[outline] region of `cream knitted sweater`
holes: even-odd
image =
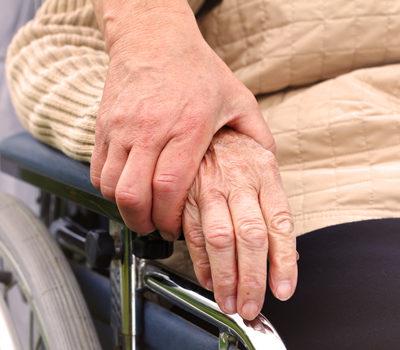
[[[302,233],[331,224],[362,219],[400,216],[400,82],[400,64],[390,64],[400,62],[400,3],[396,0],[377,2],[339,0],[326,2],[295,0],[288,2],[277,0],[224,0],[221,4],[199,20],[200,29],[211,46],[250,89],[259,96],[260,107],[275,137],[278,148],[277,155],[285,188],[293,211],[297,232]],[[33,135],[76,159],[89,161],[93,150],[95,125],[108,65],[108,60],[103,37],[97,26],[90,0],[47,0],[34,19],[19,31],[9,48],[7,60],[8,81],[14,105],[23,124]],[[335,77],[310,87],[278,92],[287,87],[315,83],[330,77]],[[197,9],[201,1],[192,1]],[[260,96],[272,92],[276,94]]]

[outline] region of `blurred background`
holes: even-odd
[[[13,134],[24,131],[14,111],[8,91],[5,73],[5,65],[7,48],[12,38],[19,28],[32,18],[40,4],[40,0],[0,0],[0,21],[2,28],[0,32],[0,141]],[[0,191],[8,193],[24,201],[34,212],[38,213],[38,206],[36,202],[39,194],[37,189],[30,185],[10,176],[0,172]],[[29,320],[30,314],[28,305],[24,301],[22,296],[17,286],[14,286],[8,294],[10,308],[13,317],[18,318],[15,322],[19,325],[17,330],[20,334],[20,338],[24,343],[22,345],[25,349],[29,348],[28,339],[25,335],[29,333]]]
[[[24,131],[15,113],[9,96],[5,74],[5,63],[8,45],[18,29],[33,17],[37,9],[41,5],[41,0],[0,0],[0,22],[2,28],[0,32],[0,141],[9,136],[18,132]],[[36,203],[38,193],[35,188],[27,184],[0,172],[0,191],[6,192],[19,198],[29,205],[35,213],[38,209]]]

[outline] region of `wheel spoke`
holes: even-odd
[[[44,346],[43,341],[41,336],[39,336],[39,337],[36,344],[35,349],[36,350],[43,350],[44,348]]]
[[[34,348],[34,334],[33,330],[34,326],[34,320],[33,313],[30,309],[29,322],[29,339],[30,349],[33,350]]]
[[[11,272],[10,271],[0,270],[0,283],[5,285],[7,286],[11,284],[13,280],[13,276]]]

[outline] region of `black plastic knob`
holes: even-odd
[[[163,259],[167,258],[171,256],[173,252],[173,243],[168,241],[163,240],[158,233],[153,233],[149,235],[142,236],[137,235],[133,241],[133,253],[136,257],[140,258],[149,259]]]
[[[101,230],[93,230],[88,233],[85,244],[85,248],[87,263],[90,268],[94,268],[103,269],[109,266],[111,261],[116,254],[116,252],[113,238],[110,235],[107,231]]]

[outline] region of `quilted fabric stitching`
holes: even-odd
[[[325,48],[326,32],[327,34],[326,21],[324,17],[322,20],[323,24],[323,28],[322,41],[322,45],[321,52],[322,50],[320,69],[320,76],[323,76],[325,68],[325,58],[327,53]],[[318,2],[322,12],[326,11],[325,10],[325,8],[324,4],[325,4],[324,0],[320,0],[322,1]]]
[[[363,136],[364,144],[365,142],[364,148],[364,152],[366,163],[368,166],[368,172],[370,184],[369,185],[370,191],[368,197],[369,197],[369,201],[368,206],[371,207],[373,206],[375,194],[374,193],[374,178],[372,175],[372,166],[371,161],[370,146],[368,140],[368,135],[366,131],[366,121],[364,118],[360,118],[361,124],[361,129]]]
[[[263,13],[263,19],[264,19],[262,28],[263,34],[263,44],[262,44],[260,52],[261,56],[261,60],[263,60],[265,56],[266,58],[267,46],[268,35],[267,26],[268,17],[267,14],[267,4],[266,2],[262,2],[260,8],[260,9]],[[261,87],[261,81],[262,77],[260,74],[258,77],[258,89],[262,88]]]
[[[367,217],[371,218],[371,214],[379,217],[385,213],[383,210],[368,209],[364,210],[335,210],[320,212],[318,211],[299,214],[293,216],[296,218],[302,217],[304,218],[311,219],[328,218],[332,218],[344,216],[351,217],[355,216],[360,218]],[[396,213],[394,210],[392,213]]]
[[[331,186],[324,186],[324,191],[338,190],[340,188],[351,187],[354,185],[358,185],[362,184],[369,185],[371,182],[370,178],[366,180],[361,180],[353,181],[340,185],[342,186],[337,186],[337,184],[336,183]],[[303,191],[299,191],[299,193],[291,193],[289,197],[290,199],[294,199],[303,196],[318,194],[320,191],[321,193],[321,189],[315,189],[313,190]],[[364,208],[367,209],[371,209],[376,202],[374,201],[375,202],[370,205],[370,208]],[[304,213],[309,213],[313,211],[307,210],[309,211],[300,211]],[[328,209],[324,209],[324,211],[326,210],[330,211]],[[390,178],[387,179],[390,180]]]
[[[337,161],[335,149],[335,144],[333,140],[332,129],[328,125],[327,129],[329,140],[330,145],[329,146],[331,154],[331,158],[333,163],[333,169],[332,169],[334,173],[335,192],[334,207],[336,208],[338,205],[338,185],[337,176],[338,178],[337,169]],[[329,85],[329,100],[331,99],[331,95],[333,82],[332,80]],[[332,113],[332,109],[329,109],[328,113],[330,114]],[[329,117],[329,122],[327,123],[330,123],[331,117],[330,115]]]
[[[304,171],[304,164],[302,151],[301,146],[300,130],[301,130],[300,126],[299,109],[299,105],[297,105],[296,112],[296,142],[295,142],[297,153],[297,162],[300,180],[301,188],[301,200],[300,198],[301,204],[300,203],[301,208],[301,212],[304,212],[305,194]]]
[[[224,48],[244,39],[247,39],[259,35],[263,31],[263,27],[259,30],[252,33],[247,33],[247,38],[238,38],[234,40],[230,41],[226,41],[224,42],[220,40],[224,37],[219,37],[220,41],[218,43],[217,48],[220,49]],[[381,17],[386,18],[400,17],[400,15],[384,15],[386,14],[379,15],[373,14],[375,15],[356,15],[357,20],[361,18],[368,19],[372,19]],[[328,20],[332,22],[337,21],[348,19],[352,19],[354,17],[349,16],[345,17],[339,17]],[[315,23],[318,21],[312,20],[296,20],[296,24]],[[282,28],[286,26],[291,26],[294,24],[290,22],[283,26],[271,26],[266,29],[270,30]],[[217,16],[214,16],[214,19],[218,22]],[[379,45],[375,48],[381,48]],[[326,19],[322,19],[322,21],[326,21]],[[238,12],[241,12],[240,8]]]
[[[356,68],[400,61],[400,40],[395,39],[396,23],[400,22],[400,4],[393,0],[386,0],[384,4],[378,5],[370,1],[349,1],[344,4],[345,10],[330,11],[334,8],[332,2],[311,1],[306,3],[299,0],[284,2],[276,0],[255,0],[251,1],[231,0],[224,0],[224,5],[209,15],[212,20],[207,20],[199,26],[205,30],[205,37],[211,40],[210,44],[237,74],[239,78],[250,77],[245,82],[254,93],[264,93],[278,90],[290,85],[298,86],[333,77]],[[311,29],[319,27],[309,40],[305,42],[301,50],[281,51],[284,46],[289,47],[302,38],[301,33],[308,33]],[[245,12],[251,7],[252,14],[267,8],[268,14],[263,16],[262,24],[250,25],[253,19]],[[223,17],[234,13],[240,16],[240,23],[231,25],[227,29]],[[283,19],[278,21],[271,17],[271,11],[279,11]],[[205,27],[217,27],[222,36],[215,38],[211,34],[214,30]],[[313,62],[314,72],[310,69],[298,69],[308,62]],[[336,45],[327,44],[327,38],[333,38]],[[245,36],[242,31],[243,21],[247,21]],[[277,50],[274,46],[282,37],[282,43]],[[313,46],[311,41],[318,38],[319,44]],[[347,45],[337,44],[342,38]],[[267,67],[271,68],[276,77],[271,77],[271,71]],[[308,13],[302,6],[312,9]],[[261,74],[255,74],[253,70],[260,70]],[[265,53],[264,57],[260,57],[260,52]],[[343,62],[337,67],[337,61]],[[219,30],[224,26],[225,32]],[[337,31],[343,27],[345,31]],[[371,34],[374,30],[378,34]]]
[[[268,96],[259,96],[259,101],[277,141],[278,157],[283,181],[296,221],[297,233],[358,218],[400,216],[399,188],[400,184],[400,80],[394,76],[400,72],[400,64],[380,68],[364,69],[306,88],[294,89]],[[341,2],[349,15],[343,17],[343,8],[328,14],[332,2],[317,0],[293,0],[289,2],[278,0],[224,0],[223,4],[208,15],[207,30],[213,47],[241,36],[246,38],[235,44],[233,55],[238,55],[239,62],[227,55],[228,64],[245,64],[247,71],[235,71],[250,87],[261,92],[266,88],[279,89],[289,84],[297,84],[313,82],[328,75],[337,76],[353,66],[363,66],[400,61],[400,41],[395,34],[400,28],[400,3],[392,0],[387,0],[383,3],[372,0],[354,0]],[[46,20],[34,28],[25,39],[20,35],[18,45],[13,48],[20,52],[19,63],[27,67],[26,60],[38,59],[37,67],[41,73],[42,57],[49,62],[43,69],[51,67],[55,75],[75,81],[74,72],[89,67],[93,72],[91,81],[77,80],[82,86],[82,93],[77,95],[71,104],[71,94],[62,86],[58,86],[51,73],[41,79],[15,72],[13,87],[18,90],[19,107],[26,115],[21,116],[32,132],[42,135],[41,123],[47,123],[49,132],[44,139],[76,157],[89,157],[93,143],[93,133],[83,131],[93,130],[104,78],[95,72],[106,72],[107,60],[100,36],[89,45],[87,28],[79,33],[70,31],[73,26],[64,26],[64,36],[70,41],[61,41],[59,36],[52,36],[51,22]],[[53,103],[75,105],[87,103],[87,108],[73,108],[73,115],[64,118],[71,124],[68,132],[73,135],[69,139],[60,134],[59,114]],[[381,27],[365,34],[359,31],[366,26],[368,10],[380,15],[371,16]],[[33,112],[29,99],[33,96],[39,99],[45,82],[52,85]],[[267,71],[275,80],[274,85],[267,86],[270,76],[263,74],[262,69],[276,63],[279,69]],[[273,6],[282,6],[283,12],[276,16],[284,19],[279,21],[271,17]],[[226,22],[219,18],[228,12],[237,19]],[[336,59],[345,64],[332,70]],[[228,54],[227,47],[217,52],[223,56]],[[45,38],[43,42],[34,39],[35,34]],[[270,31],[268,20],[278,29]],[[251,22],[244,24],[244,20],[260,23],[257,27]],[[93,52],[83,50],[88,44]],[[253,53],[259,49],[261,44],[261,55]],[[336,38],[331,42],[332,29]],[[341,45],[333,45],[338,38]],[[67,16],[72,22],[77,17]],[[281,55],[273,62],[274,55]],[[60,21],[52,15],[51,20]],[[28,92],[23,90],[30,84]],[[345,22],[344,31],[340,25]],[[353,11],[354,3],[358,9]],[[43,45],[50,49],[46,52]],[[294,27],[290,21],[297,23]]]
[[[377,151],[381,154],[398,154],[400,143],[400,100],[398,96],[400,81],[396,82],[395,87],[381,89],[378,81],[370,80],[371,76],[379,78],[379,68],[359,70],[345,76],[322,83],[312,88],[301,88],[297,94],[295,89],[292,93],[280,93],[277,97],[278,102],[272,108],[266,108],[266,117],[272,128],[275,136],[279,135],[277,140],[279,152],[280,147],[279,138],[292,134],[291,138],[286,140],[295,150],[295,158],[292,157],[292,163],[285,164],[285,159],[279,162],[282,173],[286,178],[290,173],[297,176],[296,189],[292,187],[288,193],[290,202],[295,204],[295,218],[299,232],[316,228],[317,222],[328,224],[365,218],[380,217],[377,213],[377,208],[382,206],[382,193],[378,194],[376,184],[389,181],[399,185],[399,180],[393,178],[394,174],[381,175],[377,178],[371,174],[377,170],[381,173],[385,170],[383,163],[372,163]],[[332,135],[329,144],[332,156],[315,161],[304,159],[302,146],[303,142],[309,142],[306,135],[307,131],[315,129],[314,134],[320,129]],[[366,125],[373,125],[380,120],[385,115],[388,121],[395,122],[397,133],[391,129],[390,134],[396,133],[396,138],[391,140],[389,145],[379,145],[377,150],[373,149],[369,136],[372,128]],[[342,200],[341,195],[358,188],[360,186],[365,189],[365,216],[355,215],[350,208],[347,197]],[[327,186],[326,179],[324,189],[310,187],[304,183],[305,178],[310,178],[310,172],[313,168],[313,162],[317,170],[322,169],[334,172],[331,186]],[[341,135],[337,133],[344,128],[353,131],[355,138],[363,141],[359,149],[346,149],[346,153],[336,152],[335,145],[340,145]],[[356,178],[346,179],[342,159],[352,158],[358,153],[356,166],[362,164],[362,178]],[[355,92],[349,99],[350,105],[362,104],[362,110],[352,109],[352,114],[346,114],[338,118],[343,112],[339,110],[334,110],[335,106],[339,105],[347,106],[346,96],[336,93],[344,87],[342,83]],[[322,106],[321,113],[329,113],[329,116],[318,119],[311,119],[318,124],[310,127],[307,123],[305,111],[318,108],[317,95],[326,104]],[[323,207],[315,208],[306,205],[312,197],[323,197],[332,190],[336,193],[331,202],[325,200]],[[296,115],[295,122],[290,126],[290,118],[287,122],[286,130],[276,133],[274,127],[279,118],[288,117],[288,112]],[[328,212],[341,210],[339,208],[349,208],[337,215],[335,220],[328,220]],[[316,213],[315,217],[322,220],[310,219],[312,211]],[[294,107],[289,110],[281,110],[284,105]],[[309,101],[304,97],[310,94],[315,98]],[[301,117],[299,115],[299,105],[304,107]],[[398,165],[399,157],[392,158]],[[312,109],[307,103],[315,104]],[[324,85],[330,87],[321,90]],[[390,211],[390,206],[383,209]],[[277,96],[265,97],[273,99]],[[375,98],[370,101],[371,95]],[[397,212],[391,211],[392,215]],[[325,94],[320,93],[325,90]],[[293,179],[292,175],[288,178]]]

